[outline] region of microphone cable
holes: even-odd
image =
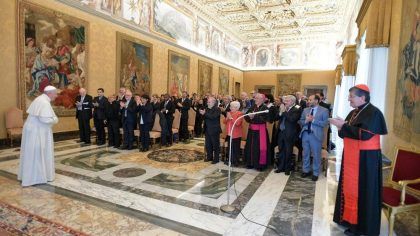
[[[236,200],[238,201],[239,208],[239,212],[242,217],[246,220],[250,222],[264,227],[268,229],[270,229],[278,235],[281,235],[274,226],[270,225],[266,225],[256,222],[252,220],[251,220],[245,216],[242,212],[242,205],[237,192],[236,187],[236,181],[233,182],[234,191],[236,196]]]

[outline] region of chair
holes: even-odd
[[[193,109],[189,109],[188,114],[188,130],[191,138],[192,136],[193,138],[194,133],[195,121],[196,117],[196,113]]]
[[[395,158],[392,164],[392,168],[390,178],[384,185],[382,194],[383,198],[382,206],[386,209],[386,214],[389,219],[389,235],[393,235],[393,230],[395,218],[395,215],[402,212],[417,212],[419,224],[420,226],[420,153],[409,149],[397,148]]]
[[[156,140],[156,139],[161,137],[161,132],[162,130],[160,124],[160,116],[156,112],[154,122],[152,129],[149,133],[150,134],[150,138],[153,140],[152,145],[155,144]]]
[[[179,134],[179,130],[181,114],[176,108],[174,115],[174,118],[172,126],[172,130],[174,136],[174,134]],[[172,139],[174,138],[172,137],[171,137]]]
[[[13,146],[13,138],[17,136],[22,136],[23,126],[24,122],[23,121],[23,111],[15,107],[14,107],[7,110],[6,115],[6,125],[7,135],[9,139],[10,137],[10,144],[12,148]]]

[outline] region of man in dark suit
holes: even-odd
[[[223,97],[223,101],[220,105],[219,103],[219,106],[223,116],[226,117],[227,113],[231,111],[230,108],[230,104],[232,101],[232,96],[228,95],[226,95]]]
[[[220,120],[221,113],[220,109],[216,106],[216,99],[213,97],[209,97],[207,103],[208,108],[200,110],[200,112],[204,117],[205,144],[207,155],[206,161],[212,161],[212,164],[215,164],[219,162],[220,150],[220,135],[221,131]]]
[[[126,91],[125,96],[125,98],[126,102],[122,101],[120,101],[120,111],[122,119],[123,132],[124,136],[124,143],[121,147],[120,149],[126,149],[130,150],[133,148],[134,134],[134,128],[136,127],[137,117],[137,105],[132,96],[132,92],[130,91]]]
[[[305,108],[306,108],[307,104],[307,102],[302,98],[304,97],[302,92],[298,91],[295,95],[296,95],[296,104],[295,106],[300,110],[300,116]],[[297,138],[295,144],[295,145],[298,149],[298,161],[302,160],[302,155],[303,151],[302,142],[301,138]],[[301,128],[298,125],[298,131],[296,132],[300,133]]]
[[[120,145],[120,134],[119,130],[121,121],[120,112],[120,105],[118,101],[116,101],[116,95],[110,95],[109,98],[108,103],[106,103],[106,116],[107,120],[106,121],[108,129],[108,142],[109,142],[108,146],[112,146],[117,149]]]
[[[84,88],[80,88],[79,91],[79,96],[76,97],[76,117],[78,120],[80,142],[85,142],[83,143],[90,144],[91,142],[90,137],[91,133],[90,124],[90,119],[92,119],[92,111],[93,105],[91,96],[86,94],[86,90]]]
[[[191,102],[186,91],[182,91],[182,98],[177,100],[177,106],[181,113],[180,125],[179,130],[179,140],[182,141],[186,142],[189,138],[188,123],[188,112],[191,106]]]
[[[278,163],[276,173],[279,173],[284,171],[286,175],[290,175],[290,172],[292,168],[292,159],[293,147],[298,134],[298,121],[300,118],[300,111],[295,105],[296,99],[294,95],[288,95],[284,97],[284,104],[280,105],[279,111],[273,120],[279,120],[278,139],[278,147],[280,154]]]
[[[306,106],[306,102],[303,98],[303,93],[301,92],[296,92],[296,105],[298,105],[300,110],[302,111],[306,108],[307,104]]]
[[[139,117],[138,117],[140,129],[141,148],[139,148],[139,151],[145,152],[149,150],[150,140],[150,132],[153,126],[153,106],[150,101],[150,97],[146,94],[144,94],[140,97],[138,99],[136,95],[136,102],[138,107]]]
[[[105,110],[106,104],[108,103],[108,99],[104,96],[104,89],[102,88],[97,89],[98,96],[93,99],[94,113],[93,111],[94,124],[96,129],[97,139],[97,145],[101,145],[105,144],[105,132],[104,125],[106,117]]]
[[[161,104],[161,111],[165,118],[167,125],[167,132],[163,132],[167,134],[167,135],[162,136],[161,139],[162,145],[164,145],[168,146],[172,145],[173,135],[172,130],[172,126],[174,118],[175,106],[174,102],[170,98],[169,94],[165,94],[164,96],[164,100]]]

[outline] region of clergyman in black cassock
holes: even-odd
[[[266,122],[270,121],[268,113],[263,113],[259,114],[246,116],[243,118],[249,123],[249,127],[246,142],[244,154],[247,168],[254,168],[258,170],[262,170],[267,167],[270,163],[269,146],[269,139]],[[268,110],[267,106],[264,104],[265,96],[262,94],[257,94],[255,97],[255,103],[247,112],[247,114],[255,112],[263,111]]]
[[[381,111],[376,107],[369,103],[370,98],[369,89],[366,85],[357,85],[350,89],[349,101],[351,106],[355,109],[350,112],[344,121],[340,118],[330,119],[330,123],[339,129],[339,136],[344,139],[344,148],[333,221],[348,228],[345,233],[349,235],[380,235],[382,192],[382,156],[380,146],[380,135],[387,135],[387,129],[384,117]]]

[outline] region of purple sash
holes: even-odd
[[[258,131],[259,133],[260,151],[260,155],[259,164],[264,165],[268,164],[267,163],[267,138],[266,127],[266,123],[262,123],[264,124],[250,124],[249,129],[254,131]]]

